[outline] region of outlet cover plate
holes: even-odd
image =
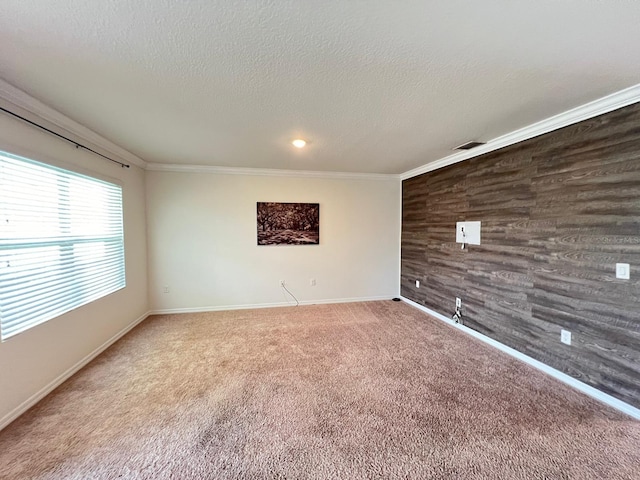
[[[568,345],[571,345],[571,332],[563,329],[561,331],[561,342]]]
[[[466,221],[464,222],[457,222],[456,227],[456,243],[463,243],[473,245],[481,245],[481,221]],[[464,230],[464,236],[463,233],[463,228]]]
[[[616,263],[616,278],[619,279],[630,279],[630,265],[627,263]]]

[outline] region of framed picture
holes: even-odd
[[[257,202],[257,245],[319,245],[319,203],[291,203]]]

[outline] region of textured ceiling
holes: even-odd
[[[485,141],[640,82],[640,0],[499,0],[475,1],[349,0],[329,1],[145,0],[57,1],[3,0],[0,9],[0,77],[149,162],[179,164],[381,173],[400,173],[451,154],[451,147],[473,139]],[[311,141],[308,149],[296,150],[288,142],[299,135]]]

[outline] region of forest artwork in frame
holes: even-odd
[[[319,245],[319,203],[291,203],[257,202],[257,245]]]

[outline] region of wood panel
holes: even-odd
[[[640,104],[636,104],[437,171],[403,181],[401,295],[445,315],[452,316],[456,296],[463,299],[464,324],[474,329],[620,399],[640,408]],[[462,250],[455,240],[455,222],[482,220],[482,244]],[[615,279],[615,263],[631,263],[631,280]],[[572,331],[572,346],[560,343],[560,329]],[[415,288],[416,279],[421,280],[421,288]]]

